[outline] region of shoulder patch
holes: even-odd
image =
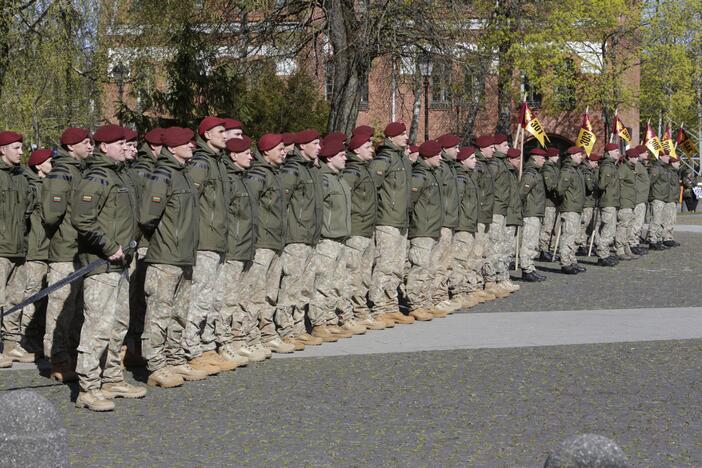
[[[63,173],[57,172],[53,170],[47,175],[47,179],[56,180],[72,181],[72,176],[68,173]]]
[[[104,186],[108,186],[109,184],[108,180],[106,178],[99,174],[91,174],[93,173],[86,175],[85,180],[86,180],[97,183]]]

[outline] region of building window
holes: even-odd
[[[431,98],[431,108],[449,108],[451,99],[451,64],[438,62],[433,64],[431,79],[431,86],[430,90]]]
[[[542,104],[543,95],[531,84],[526,76],[523,76],[522,83],[522,95],[526,93],[526,97],[528,105],[533,108],[540,108]]]

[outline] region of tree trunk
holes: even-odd
[[[475,122],[482,103],[485,87],[485,73],[483,69],[476,75],[477,85],[473,91],[477,98],[471,98],[467,107],[466,108],[466,115],[464,119],[460,134],[462,143],[464,145],[469,145],[474,131]],[[486,63],[489,64],[489,59]]]
[[[511,48],[511,43],[507,42],[500,45],[498,55],[499,64],[498,67],[498,120],[496,129],[496,133],[511,135],[512,94],[513,72],[513,61],[508,56],[509,49]]]
[[[412,112],[412,117],[409,132],[409,143],[415,144],[417,140],[417,135],[418,131],[419,121],[421,111],[422,89],[422,81],[423,81],[420,77],[416,77],[415,84],[413,105]]]

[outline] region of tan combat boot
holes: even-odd
[[[373,320],[383,323],[386,327],[387,328],[392,328],[396,325],[396,321],[392,318],[387,316],[387,314],[381,314],[372,318],[375,319]]]
[[[86,392],[81,391],[76,401],[76,407],[81,408],[86,408],[92,411],[101,412],[110,411],[114,410],[115,406],[114,402],[107,399],[101,391],[102,390],[91,390]]]
[[[485,285],[485,291],[493,295],[497,298],[504,298],[510,295],[510,292],[500,287],[494,282],[486,282]]]
[[[164,388],[171,388],[180,386],[185,382],[182,376],[173,372],[171,366],[166,366],[151,373],[148,378],[147,385],[152,386],[158,386]],[[206,378],[205,374],[204,378]]]
[[[322,339],[311,335],[306,332],[299,335],[295,336],[295,339],[301,342],[306,345],[314,346],[318,346],[324,343]]]
[[[204,380],[210,375],[215,375],[213,374],[208,374],[207,371],[201,370],[195,368],[189,363],[176,366],[170,366],[170,371],[175,374],[181,377],[185,381],[199,381]],[[217,368],[214,368],[218,374],[219,371]]]
[[[220,372],[220,368],[214,365],[206,358],[202,355],[188,361],[188,364],[193,370],[205,372],[208,375],[215,375]]]
[[[354,335],[365,334],[367,330],[365,326],[353,319],[350,319],[343,323],[340,327],[343,331],[349,332]]]
[[[78,378],[71,361],[64,361],[52,362],[52,367],[50,376],[53,379],[60,382],[68,382],[77,381]]]
[[[106,399],[123,398],[129,398],[136,399],[145,397],[147,392],[146,388],[140,386],[132,385],[124,381],[120,382],[110,383],[103,383],[101,390]]]
[[[295,351],[301,351],[305,349],[305,344],[301,341],[291,336],[286,336],[282,338],[283,343],[289,344],[293,346]]]
[[[328,331],[336,336],[340,338],[351,338],[354,334],[343,329],[336,325],[331,325],[327,324],[326,326]]]
[[[340,337],[331,333],[325,325],[318,325],[313,328],[312,332],[312,336],[320,338],[325,342],[336,342]]]
[[[495,295],[491,293],[481,289],[470,293],[470,296],[477,300],[480,303],[496,300],[496,296]]]
[[[411,324],[415,321],[413,317],[404,314],[400,312],[394,312],[392,313],[388,313],[383,315],[383,317],[387,317],[395,321],[396,323],[401,324]]]
[[[258,352],[262,352],[265,356],[266,359],[270,359],[272,356],[272,351],[259,342],[260,343],[256,343],[253,347]]]
[[[218,357],[222,360],[223,364],[227,365],[228,369],[224,370],[232,370],[236,368],[246,366],[249,362],[249,358],[242,356],[235,352],[231,352],[228,348],[224,347],[219,349],[218,353]]]
[[[36,357],[34,353],[29,352],[18,343],[8,349],[8,345],[6,345],[4,352],[5,356],[10,358],[13,362],[26,363],[31,363],[35,362]]]
[[[411,316],[416,320],[419,321],[431,321],[434,317],[434,315],[430,313],[427,309],[414,309],[408,314]]]
[[[467,309],[475,306],[479,304],[480,302],[479,300],[470,294],[465,294],[467,295],[462,295],[457,298],[458,301],[460,301],[462,310],[463,309]]]
[[[292,353],[295,349],[293,345],[284,342],[278,337],[274,338],[274,339],[263,344],[264,347],[269,349],[272,352],[286,354]]]
[[[202,357],[210,364],[220,369],[220,371],[230,371],[235,369],[240,365],[236,362],[223,359],[217,351],[211,350],[203,353]]]
[[[367,330],[382,330],[387,327],[385,323],[379,320],[375,320],[372,316],[363,318],[359,319],[359,318],[355,319],[362,325],[365,326]]]
[[[13,364],[13,363],[12,359],[8,357],[3,354],[0,354],[0,368],[11,368]]]
[[[260,362],[265,360],[266,356],[265,352],[261,348],[260,350],[252,346],[248,345],[244,345],[236,350],[236,353],[240,356],[246,357],[250,362]]]
[[[510,280],[509,279],[498,283],[498,286],[503,288],[511,293],[518,291],[520,288],[520,286],[514,283]]]
[[[433,309],[437,311],[444,312],[447,314],[451,314],[460,309],[461,307],[461,302],[454,300],[444,300],[435,305]]]

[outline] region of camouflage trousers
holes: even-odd
[[[248,310],[258,319],[261,339],[264,344],[278,337],[275,327],[274,319],[280,285],[280,281],[282,268],[280,255],[271,249],[258,248],[248,274],[248,282],[251,286],[248,292]]]
[[[221,330],[220,319],[217,315],[215,303],[221,301],[221,297],[217,297],[217,293],[222,291],[216,287],[220,280],[223,263],[223,255],[219,253],[210,251],[197,251],[196,263],[193,269],[190,308],[187,316],[186,325],[183,336],[183,343],[188,359],[192,359],[208,351],[216,349],[217,342],[221,340]]]
[[[20,326],[20,332],[25,348],[28,347],[34,349],[39,347],[42,339],[45,319],[46,299],[43,299],[23,308]],[[23,299],[29,297],[46,287],[46,281],[48,269],[48,262],[39,260],[30,260],[25,262],[22,268],[26,270],[25,279],[26,280],[23,295]]]
[[[24,261],[0,257],[0,303],[5,309],[9,309],[22,301],[26,282],[26,276],[27,272],[24,266]],[[10,349],[20,342],[23,317],[23,310],[19,310],[11,314],[2,317],[2,340],[6,348]]]
[[[489,232],[490,226],[482,223],[478,223],[478,228],[475,235],[476,241],[475,253],[476,261],[480,262],[480,271],[485,282],[496,282],[496,272],[490,260],[494,254],[493,253],[495,248],[490,239]]]
[[[457,296],[464,295],[477,290],[481,288],[482,280],[479,271],[481,266],[481,262],[477,260],[474,252],[476,247],[475,234],[465,231],[458,231],[454,233],[452,245],[451,272],[450,282],[452,289],[452,295]]]
[[[153,372],[167,365],[177,366],[186,362],[185,350],[182,345],[183,332],[186,326],[187,315],[190,308],[190,299],[192,287],[192,266],[186,267],[162,264],[149,264],[146,271],[144,288],[147,304],[145,313],[144,330],[141,337],[143,355],[147,362],[147,369]]]
[[[282,274],[275,318],[279,335],[282,337],[302,334],[306,332],[305,325],[305,308],[309,303],[314,291],[315,273],[314,263],[315,247],[301,243],[295,243],[286,245],[281,256]]]
[[[441,231],[441,235],[432,252],[432,264],[434,269],[433,276],[433,299],[436,304],[442,301],[449,299],[451,267],[452,265],[452,255],[453,251],[452,246],[454,233],[451,228],[442,227]]]
[[[617,255],[624,255],[629,245],[629,241],[631,237],[631,233],[633,222],[633,208],[624,208],[617,211],[617,228],[615,236],[615,246]]]
[[[434,291],[431,286],[436,284],[436,277],[437,265],[435,261],[438,257],[435,252],[438,244],[437,240],[427,237],[417,237],[409,240],[410,246],[408,257],[410,263],[410,267],[407,277],[406,289],[410,310],[414,310],[432,308],[435,304]]]
[[[597,256],[601,259],[608,258],[611,254],[611,249],[614,243],[617,227],[617,207],[605,207],[600,209],[600,225],[597,240]]]
[[[677,206],[675,202],[666,203],[663,213],[663,241],[668,241],[674,239],[673,234],[674,228],[677,212]]]
[[[316,272],[314,284],[314,293],[309,304],[309,316],[312,326],[325,325],[333,325],[345,322],[353,318],[353,306],[348,295],[349,291],[347,272],[347,249],[343,242],[330,239],[323,239],[316,245],[314,267]]]
[[[497,281],[502,281],[509,279],[508,262],[505,252],[507,251],[506,242],[508,242],[506,230],[506,220],[505,216],[497,214],[493,214],[493,218],[489,230],[489,240],[493,246],[489,259],[495,271]]]
[[[503,245],[503,254],[505,255],[506,275],[505,279],[509,279],[509,268],[511,263],[515,260],[516,244],[517,241],[516,236],[518,227],[521,231],[521,226],[514,225],[510,225],[505,227],[505,241]]]
[[[130,269],[131,274],[130,279],[130,327],[128,331],[128,339],[136,341],[139,341],[144,329],[145,314],[147,304],[144,290],[147,265],[144,261],[147,251],[147,247],[140,247],[133,259]]]
[[[76,370],[81,390],[87,391],[100,389],[102,382],[108,383],[124,381],[123,372],[119,353],[128,329],[129,313],[129,275],[127,270],[123,272],[100,273],[86,278],[84,282],[84,322],[81,332]],[[100,360],[105,353],[104,367],[101,372]]]
[[[521,232],[521,242],[519,254],[520,266],[524,272],[532,272],[536,270],[534,263],[535,258],[538,256],[538,248],[541,230],[541,218],[537,217],[525,217],[523,220],[523,224]]]
[[[557,234],[555,231],[558,217],[556,208],[547,206],[545,208],[541,229],[539,244],[539,250],[542,252],[551,252],[555,247],[555,241]]]
[[[664,213],[666,206],[666,202],[659,200],[653,200],[651,203],[651,216],[650,225],[648,233],[648,239],[649,243],[660,243],[663,239],[664,221]]]
[[[223,267],[222,276],[223,280],[218,283],[220,290],[219,294],[223,300],[217,304],[218,314],[221,318],[222,346],[226,347],[230,346],[233,352],[242,345],[247,345],[254,336],[249,336],[256,329],[254,335],[258,337],[258,317],[250,312],[250,308],[246,305],[249,288],[256,287],[248,283],[248,274],[251,268],[252,261],[245,261],[227,260]]]
[[[407,233],[401,231],[397,228],[389,226],[376,226],[375,239],[376,243],[374,265],[369,293],[369,298],[372,305],[372,313],[373,317],[388,313],[398,312],[398,290],[404,278],[407,252]]]
[[[360,236],[352,236],[346,241],[347,253],[347,282],[349,289],[348,296],[352,304],[354,316],[360,319],[366,318],[370,316],[370,309],[368,305],[368,293],[370,285],[375,253],[375,246],[374,239]]]
[[[562,228],[560,240],[559,253],[561,258],[560,261],[561,266],[575,265],[577,261],[575,254],[577,237],[580,231],[580,222],[581,214],[574,212],[565,212],[561,214],[561,222]]]
[[[632,228],[630,233],[629,244],[631,246],[636,246],[640,243],[646,215],[647,209],[647,203],[639,203],[634,207],[632,224]]]
[[[593,220],[594,208],[592,207],[584,207],[581,215],[580,226],[580,231],[576,243],[577,247],[583,247],[587,248],[589,245],[589,237],[593,229],[591,225]]]
[[[45,356],[49,357],[53,362],[64,361],[70,358],[74,349],[75,338],[74,333],[81,330],[75,323],[80,323],[83,313],[83,280],[79,279],[68,286],[57,290],[48,296],[45,330],[43,342]],[[50,262],[47,277],[48,284],[52,284],[66,277],[80,267],[77,263],[69,262]]]

